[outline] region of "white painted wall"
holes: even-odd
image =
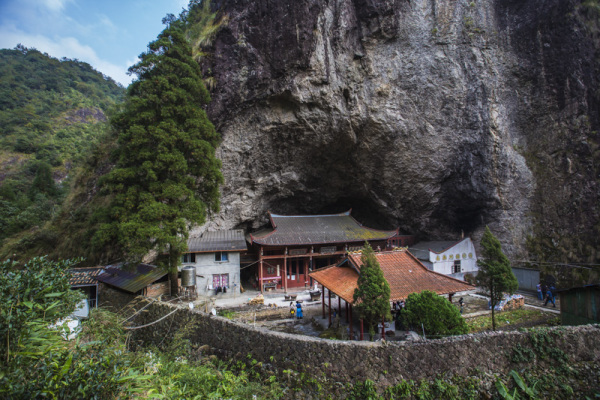
[[[477,258],[474,246],[470,238],[465,238],[465,239],[440,254],[429,251],[429,260],[433,266],[433,270],[440,273],[457,277],[465,276],[463,274],[468,272],[475,273],[478,271],[477,262]],[[453,270],[454,262],[459,258],[461,262],[461,270],[460,274],[453,274]]]
[[[215,262],[215,253],[195,253],[195,263],[183,263],[179,268],[190,266],[196,267],[196,285],[198,294],[204,296],[215,296],[218,298],[234,297],[240,294],[240,252],[227,252],[229,261],[221,262]],[[214,289],[209,289],[210,284],[212,287],[213,278],[213,274],[229,274],[229,286],[226,293],[223,292],[216,294]]]

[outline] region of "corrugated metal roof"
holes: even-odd
[[[269,245],[300,245],[353,242],[363,242],[369,240],[385,240],[395,235],[398,231],[385,231],[372,229],[364,227],[353,218],[349,211],[340,214],[295,216],[286,216],[269,213],[273,227],[271,231],[256,233],[251,235],[252,240],[258,244]]]
[[[72,287],[85,286],[93,286],[97,285],[97,280],[94,278],[102,272],[102,267],[94,267],[92,268],[77,268],[69,270],[69,282]]]
[[[146,264],[138,264],[134,273],[123,269],[111,266],[105,267],[104,272],[95,278],[99,281],[111,285],[131,293],[135,293],[149,285],[155,281],[165,276],[168,272],[154,266]]]
[[[200,237],[193,237],[188,239],[188,252],[203,252],[226,251],[243,251],[247,250],[247,246],[243,230],[219,230],[221,231],[206,232]]]
[[[422,263],[406,250],[397,250],[390,252],[379,252],[375,254],[391,290],[390,301],[396,301],[405,299],[412,293],[429,290],[441,295],[470,290],[476,288],[463,281],[428,270]],[[353,296],[354,290],[357,286],[358,274],[356,270],[346,265],[329,267],[318,270],[309,274],[313,278],[349,303],[353,303]],[[359,269],[362,265],[361,253],[351,253],[348,260]]]

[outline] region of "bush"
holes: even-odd
[[[53,262],[44,258],[35,258],[24,264],[6,261],[0,263],[0,337],[1,347],[0,356],[3,362],[0,366],[0,397],[14,399],[55,398],[90,398],[106,399],[126,397],[131,391],[139,388],[145,379],[138,370],[132,367],[132,358],[125,354],[121,324],[100,314],[93,315],[98,319],[92,326],[87,344],[73,343],[62,338],[65,332],[62,327],[55,328],[50,326],[71,312],[80,298],[80,293],[70,290],[67,268],[73,266],[76,261]]]
[[[423,291],[423,292],[410,294],[406,301],[406,306],[402,312],[402,320],[405,325],[414,327],[415,330],[419,332],[424,328],[426,336],[440,336],[464,334],[468,332],[468,328],[458,309],[450,303],[447,299],[442,297],[431,291]]]

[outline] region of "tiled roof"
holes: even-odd
[[[353,303],[353,298],[354,292],[357,287],[358,273],[346,264],[345,266],[332,266],[319,269],[309,274],[315,280],[320,283],[349,303]]]
[[[118,267],[110,266],[105,267],[103,273],[95,278],[99,281],[111,285],[131,293],[135,293],[161,278],[167,274],[165,270],[146,264],[140,264],[135,267],[135,272],[131,272]]]
[[[461,280],[429,270],[415,257],[409,252],[405,250],[399,250],[388,252],[379,252],[375,254],[385,276],[391,288],[390,300],[395,301],[407,298],[409,294],[426,290],[432,291],[438,294],[444,294],[460,292],[474,289],[474,287]],[[349,261],[359,268],[362,265],[360,253],[353,253],[349,255]]]
[[[70,286],[74,287],[83,286],[93,286],[97,285],[97,281],[93,278],[97,276],[102,272],[102,267],[94,267],[92,268],[77,268],[69,270],[69,282]]]
[[[428,290],[440,294],[455,293],[474,289],[474,287],[460,280],[429,270],[409,252],[405,250],[397,250],[389,252],[379,252],[375,254],[391,290],[390,301],[396,301],[405,299],[412,293]],[[358,274],[355,269],[347,265],[333,266],[312,272],[310,276],[349,303],[353,303],[353,296],[354,290],[357,286]],[[361,253],[351,253],[348,260],[359,269],[362,265]]]
[[[246,240],[245,239],[243,230],[222,230],[220,231],[206,232],[200,237],[193,237],[188,239],[188,252],[204,252],[227,251],[243,251],[247,250]]]
[[[385,240],[395,235],[398,230],[388,231],[377,230],[364,227],[360,224],[350,215],[350,211],[338,214],[298,216],[286,216],[269,213],[273,228],[271,231],[259,232],[251,235],[252,242],[265,245],[303,245],[351,242],[363,242],[369,240]]]
[[[430,250],[435,253],[441,253],[453,247],[467,238],[456,241],[425,241],[417,243],[409,247],[409,249],[413,255],[422,260],[429,260],[429,252]]]

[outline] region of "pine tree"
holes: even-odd
[[[482,256],[478,261],[479,271],[476,278],[478,286],[482,287],[489,293],[492,313],[492,327],[494,331],[496,327],[495,314],[495,306],[502,300],[505,293],[512,294],[518,289],[518,282],[513,272],[508,259],[502,251],[500,242],[492,233],[487,225],[481,241],[482,252]]]
[[[370,332],[374,332],[374,328],[382,319],[391,320],[390,303],[390,287],[377,260],[373,250],[367,241],[365,244],[361,257],[362,264],[357,284],[353,298],[360,315],[367,325]]]
[[[220,139],[202,107],[210,101],[210,96],[203,83],[200,68],[193,59],[191,49],[182,31],[183,22],[169,18],[167,27],[140,57],[140,61],[128,70],[139,78],[130,85],[124,109],[111,121],[119,135],[116,166],[102,181],[106,191],[113,196],[107,215],[110,220],[104,223],[96,234],[96,240],[103,244],[117,242],[131,261],[138,261],[150,250],[155,250],[161,254],[168,254],[166,265],[170,273],[172,293],[177,293],[177,267],[182,252],[186,250],[188,234],[192,224],[204,224],[207,212],[219,210],[219,186],[223,180],[220,170],[220,162],[214,154]]]

